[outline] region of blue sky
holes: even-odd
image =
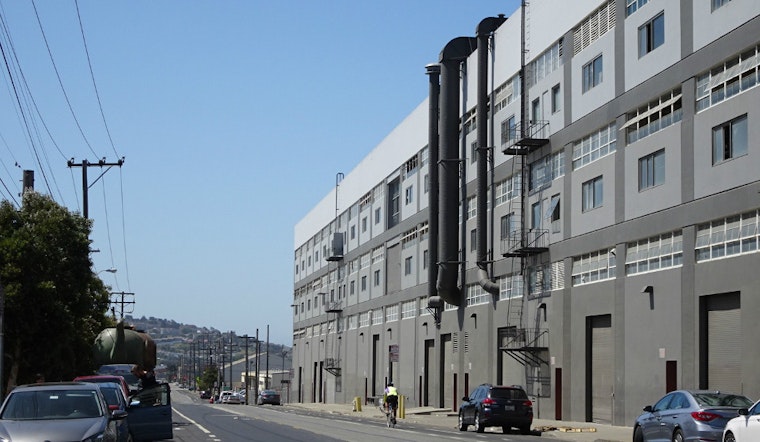
[[[115,268],[117,273],[99,273],[114,291],[135,293],[132,315],[158,317],[244,334],[265,333],[269,324],[271,342],[292,344],[293,226],[334,187],[336,172],[349,173],[398,123],[426,98],[428,88],[424,65],[437,61],[440,50],[454,37],[473,36],[481,19],[503,13],[509,16],[520,6],[518,0],[356,0],[198,1],[0,0],[1,42],[6,61],[0,72],[0,198],[19,200],[22,169],[35,170],[35,188],[74,211],[82,212],[82,168],[67,168],[67,159],[112,162],[125,156],[124,167],[110,169],[98,180],[100,168],[89,168],[89,215],[93,220],[94,271]]]

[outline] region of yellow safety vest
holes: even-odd
[[[397,396],[397,388],[393,386],[388,386],[386,395],[389,396]]]

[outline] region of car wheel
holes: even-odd
[[[468,427],[468,426],[464,421],[464,413],[460,411],[458,418],[458,429],[461,431],[466,431]]]
[[[736,439],[732,432],[731,433],[730,431],[726,433],[724,437],[723,442],[736,442]]]
[[[526,435],[531,434],[531,426],[529,425],[519,427],[521,434]],[[506,431],[505,432],[506,434]]]
[[[672,441],[675,442],[684,442],[683,434],[682,433],[680,429],[679,429],[674,432]]]
[[[633,437],[633,442],[644,442],[643,433],[641,427],[637,426],[634,430]]]
[[[480,419],[479,413],[480,412],[476,411],[474,417],[474,425],[475,431],[479,433],[483,433],[485,429],[481,424]]]

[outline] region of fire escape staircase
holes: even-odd
[[[341,376],[341,363],[339,343],[341,341],[337,338],[342,334],[341,322],[342,312],[342,301],[331,301],[327,303],[325,310],[328,316],[328,323],[334,320],[336,330],[328,330],[328,339],[330,339],[333,334],[331,345],[327,353],[328,357],[325,358],[324,370],[337,377]]]

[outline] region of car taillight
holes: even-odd
[[[717,414],[705,411],[696,411],[691,413],[692,418],[697,421],[704,422],[708,422],[717,418],[720,418],[721,416]]]
[[[488,406],[492,405],[495,402],[490,398],[485,398],[482,402],[483,405]]]
[[[524,400],[526,401],[523,401],[523,406],[528,407],[532,407],[532,401],[528,400]]]

